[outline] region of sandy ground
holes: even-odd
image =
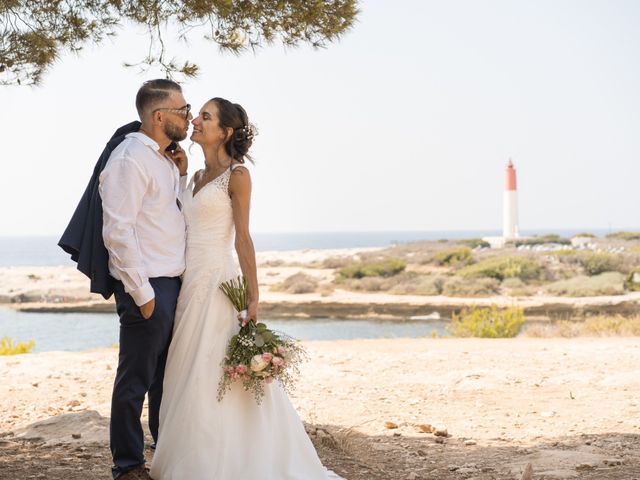
[[[520,338],[504,340],[459,339],[426,339],[362,340],[305,343],[312,359],[304,365],[298,388],[292,398],[324,463],[350,480],[415,479],[519,479],[526,464],[533,464],[534,479],[640,479],[640,338],[530,339]],[[115,348],[77,353],[52,352],[0,358],[0,479],[44,478],[49,479],[109,479],[108,429],[109,401],[117,354]]]

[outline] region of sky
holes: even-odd
[[[278,43],[241,56],[220,53],[214,44],[194,37],[189,44],[170,42],[170,53],[199,63],[202,75],[183,84],[185,98],[198,110],[210,97],[224,97],[243,105],[260,131],[254,142],[252,229],[256,232],[283,232],[500,230],[502,223],[502,194],[505,164],[512,158],[518,173],[520,229],[639,229],[640,213],[637,188],[640,172],[640,4],[633,0],[481,0],[400,1],[364,0],[357,24],[338,42],[318,51],[306,46],[288,50]],[[143,73],[121,66],[142,59],[149,45],[142,29],[128,26],[115,40],[83,50],[79,55],[63,55],[38,87],[0,87],[2,154],[0,181],[0,235],[60,235],[71,216],[107,139],[118,126],[135,119],[134,94],[144,80],[161,76],[157,69]],[[182,144],[190,153],[190,174],[204,165],[200,148],[187,140]]]

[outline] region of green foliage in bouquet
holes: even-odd
[[[521,307],[511,307],[504,309],[498,309],[497,305],[492,305],[491,308],[479,308],[475,307],[464,311],[459,315],[453,315],[450,329],[452,334],[457,337],[503,338],[511,338],[517,336],[520,332],[525,320],[524,311]]]
[[[18,342],[14,344],[12,339],[9,337],[5,337],[0,340],[0,355],[4,356],[7,355],[14,355],[28,353],[35,347],[35,343],[32,339],[28,342]]]
[[[222,400],[224,396],[231,388],[234,382],[241,381],[244,389],[253,393],[257,403],[260,403],[264,393],[264,385],[276,380],[289,392],[294,388],[295,379],[299,372],[299,365],[306,357],[306,353],[296,340],[283,333],[269,329],[266,324],[242,319],[240,331],[231,338],[227,347],[227,352],[222,366],[224,371],[218,387],[218,401]],[[246,283],[244,277],[239,277],[220,284],[220,288],[238,311],[241,319],[246,311],[248,305]]]

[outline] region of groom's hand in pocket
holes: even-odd
[[[140,311],[144,319],[147,320],[151,317],[155,309],[155,298],[140,306]]]

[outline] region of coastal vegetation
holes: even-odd
[[[606,295],[619,295],[640,290],[640,239],[636,240],[634,232],[618,232],[601,239],[589,233],[583,233],[570,239],[551,234],[538,237],[526,238],[500,249],[491,249],[483,240],[471,239],[424,241],[397,245],[382,249],[374,249],[341,256],[337,255],[306,265],[296,265],[306,270],[315,268],[333,271],[333,280],[319,282],[308,276],[294,275],[271,288],[292,293],[320,293],[335,289],[405,295],[464,297],[486,297],[498,295],[525,297],[540,295],[575,297],[586,297]]]
[[[35,342],[31,340],[27,342],[20,342],[14,343],[12,338],[8,337],[3,337],[0,341],[0,356],[14,355],[28,353],[35,348]]]
[[[354,278],[359,279],[367,277],[391,277],[400,273],[405,270],[407,263],[403,260],[396,258],[386,258],[372,262],[361,262],[341,268],[338,272],[338,276],[347,279]]]
[[[525,321],[524,309],[517,307],[510,307],[503,309],[498,308],[495,304],[488,308],[482,308],[476,307],[465,310],[458,315],[453,315],[449,329],[451,334],[456,337],[502,338],[512,338],[517,336],[520,332]]]
[[[283,291],[288,293],[299,294],[315,292],[319,285],[319,282],[316,278],[302,272],[299,272],[288,277],[282,282],[273,286],[271,289],[275,291]]]
[[[613,239],[617,239],[629,241],[634,241],[640,240],[640,232],[636,232],[620,231],[621,232],[616,232],[608,234],[606,238]]]
[[[322,264],[322,268],[336,268],[334,284],[339,288],[359,291],[382,292],[399,295],[442,295],[456,297],[478,297],[498,295],[520,296],[549,295],[576,297],[623,294],[627,292],[640,290],[640,241],[629,241],[627,234],[622,241],[619,234],[614,238],[600,238],[581,233],[581,239],[589,238],[589,245],[571,244],[571,240],[554,235],[536,237],[502,249],[489,249],[476,240],[425,241],[399,245],[350,257],[331,257]]]
[[[586,318],[584,321],[566,320],[533,324],[528,327],[524,333],[527,337],[579,337],[630,336],[640,336],[640,315],[630,317],[626,317],[621,315],[608,316],[601,315]]]

